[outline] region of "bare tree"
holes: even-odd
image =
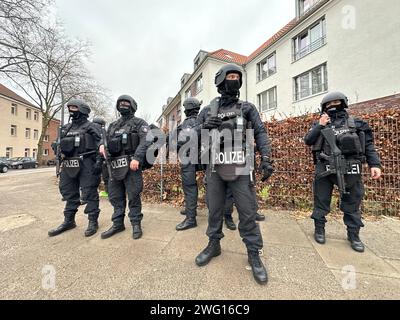
[[[141,111],[138,116],[140,118],[144,120],[149,124],[153,123],[152,122],[153,116],[151,114],[144,111]]]
[[[8,28],[2,30],[7,40],[7,45],[2,47],[0,54],[0,76],[8,80],[22,91],[32,101],[39,106],[42,112],[42,132],[38,145],[38,162],[42,156],[43,143],[50,122],[62,108],[61,88],[66,102],[72,97],[89,96],[104,92],[104,89],[97,85],[85,67],[85,63],[90,53],[90,47],[88,43],[78,40],[71,40],[65,37],[62,27],[58,25],[47,28],[18,23],[11,23]]]
[[[45,7],[53,2],[52,0],[0,0],[0,22],[5,23],[9,20],[29,21],[38,20],[40,13]]]

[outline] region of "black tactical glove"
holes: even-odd
[[[221,119],[218,117],[209,117],[205,122],[203,126],[204,129],[206,129],[210,130],[219,128],[222,124],[222,119]]]
[[[262,182],[266,182],[272,176],[274,172],[273,163],[268,157],[263,157],[260,167],[260,171],[263,173]]]
[[[93,168],[93,174],[96,175],[100,175],[102,173],[102,169],[103,163],[101,160],[97,160]]]

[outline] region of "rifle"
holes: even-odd
[[[249,121],[248,123],[247,121],[246,141],[246,151],[247,155],[246,155],[249,168],[250,172],[250,180],[252,185],[254,185],[254,174],[255,166],[254,168],[255,161],[254,142],[252,138],[251,142],[249,138],[247,135],[248,130],[254,129],[251,121]]]
[[[62,126],[60,125],[58,129],[58,135],[55,148],[56,162],[56,174],[57,178],[59,178],[61,173],[61,167],[63,159],[63,157],[61,151],[61,136]]]
[[[220,147],[220,133],[218,129],[213,129],[211,132],[211,172],[214,173],[215,171],[215,165],[217,157],[217,151]],[[210,107],[210,116],[213,117],[218,117],[219,106],[220,98],[216,98],[211,102]]]
[[[105,128],[105,123],[101,125],[101,134],[104,145],[104,156],[106,163],[106,165],[110,181],[113,181],[113,178],[111,170],[111,163],[110,156],[107,139],[107,134]]]
[[[338,147],[336,143],[336,137],[335,133],[332,128],[327,128],[322,130],[322,134],[327,142],[331,149],[332,154],[333,155],[329,156],[322,152],[320,154],[320,158],[325,160],[329,162],[330,170],[320,174],[317,177],[318,179],[323,178],[332,174],[336,174],[337,178],[339,191],[341,196],[349,194],[346,190],[345,175],[347,172],[347,162],[341,151]]]

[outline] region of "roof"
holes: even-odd
[[[251,61],[264,51],[269,47],[280,39],[293,29],[297,24],[297,20],[296,18],[292,20],[275,34],[270,38],[255,51],[249,56],[246,62],[247,63]]]
[[[208,56],[216,59],[224,61],[230,63],[235,63],[240,65],[244,65],[249,57],[243,55],[232,52],[224,49],[220,49],[220,50],[215,51],[208,54]]]
[[[247,58],[246,64],[250,62],[275,43],[282,38],[297,26],[331,0],[319,0],[317,3],[299,18],[294,18],[281,29],[270,38],[255,51]]]
[[[1,95],[19,102],[24,104],[28,105],[37,109],[39,109],[39,108],[28,101],[17,94],[13,91],[1,84],[0,85],[0,95]]]

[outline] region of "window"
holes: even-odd
[[[293,39],[293,61],[296,61],[302,58],[316,50],[326,44],[326,22],[324,17],[316,23]]]
[[[37,157],[37,149],[33,149],[32,156],[35,160]]]
[[[30,150],[31,149],[27,148],[25,150],[25,157],[30,157]]]
[[[257,81],[261,81],[277,72],[276,63],[276,52],[274,52],[274,53],[259,63],[257,65]]]
[[[45,135],[44,140],[44,142],[49,142],[49,135]]]
[[[11,136],[16,137],[17,135],[17,126],[15,125],[11,125],[11,132],[10,130]]]
[[[26,109],[26,119],[31,120],[32,118],[32,111],[30,109]]]
[[[13,156],[13,148],[11,147],[7,147],[6,150],[6,158],[12,158]]]
[[[49,149],[44,149],[43,152],[43,156],[49,156]]]
[[[39,113],[38,112],[34,112],[34,119],[35,121],[39,121]]]
[[[15,116],[17,116],[18,107],[17,104],[13,103],[11,106],[11,114]]]
[[[34,139],[37,140],[39,139],[39,131],[38,130],[34,130]]]
[[[301,16],[305,14],[317,4],[321,0],[298,0],[299,2],[299,16]]]
[[[203,77],[201,74],[200,76],[196,81],[196,95],[203,90]]]
[[[191,88],[189,88],[185,93],[185,99],[192,97],[191,90]]]
[[[274,87],[258,95],[258,101],[260,113],[268,112],[277,108],[277,87]]]
[[[294,82],[295,90],[294,100],[297,101],[308,97],[317,94],[324,92],[328,90],[327,66],[328,65],[324,64],[317,67],[305,73],[294,78]]]
[[[29,139],[31,138],[31,129],[30,128],[26,128],[25,135],[26,138]]]

